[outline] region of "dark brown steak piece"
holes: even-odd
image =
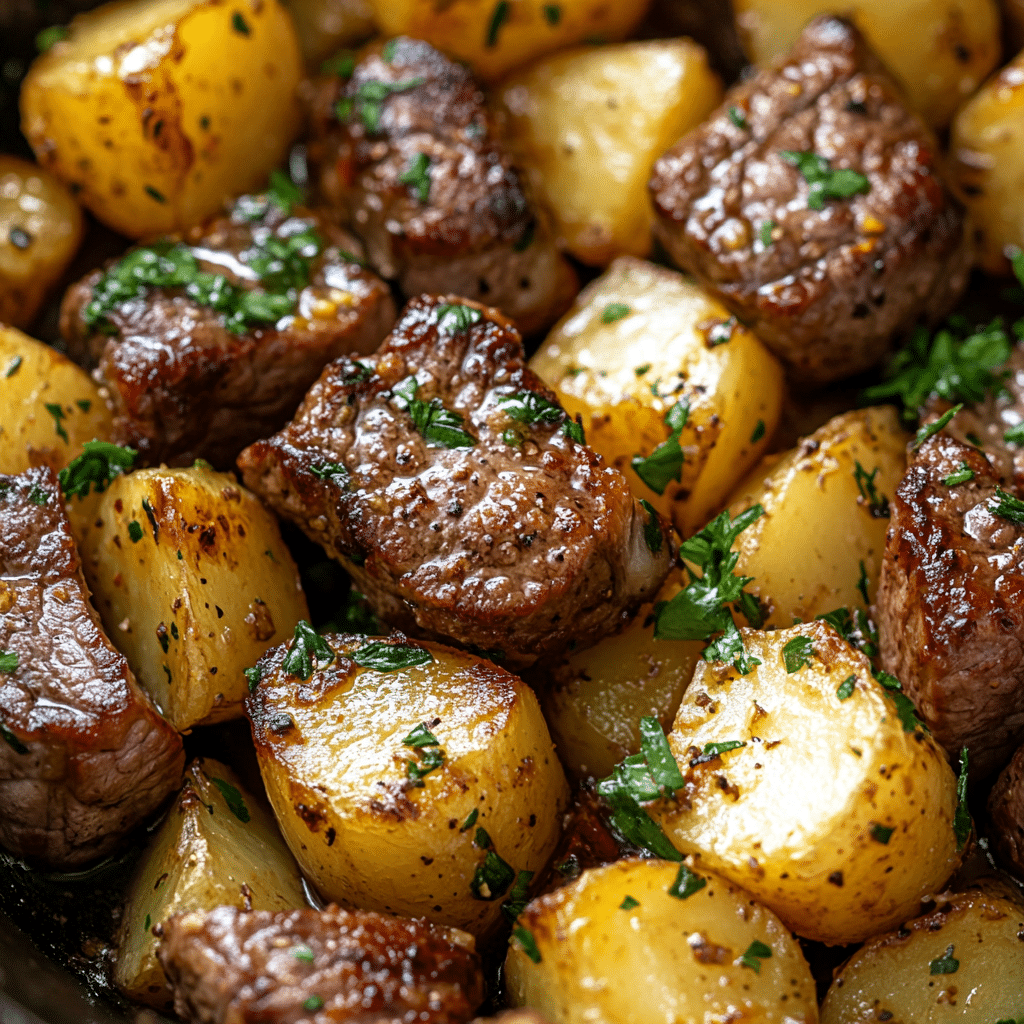
[[[294,521],[346,567],[379,616],[401,628],[504,653],[509,664],[523,665],[572,645],[584,646],[621,627],[641,603],[652,598],[674,559],[667,530],[635,501],[623,476],[568,433],[574,428],[552,394],[525,365],[520,335],[500,312],[456,299],[424,296],[409,303],[391,336],[366,366],[342,358],[327,368],[290,425],[269,440],[253,445],[238,458],[246,483],[280,514]],[[406,402],[414,379],[418,387],[413,405]]]
[[[963,213],[936,172],[936,143],[923,123],[903,105],[899,92],[854,27],[835,17],[819,17],[807,27],[789,55],[732,89],[717,112],[656,162],[650,184],[661,240],[678,266],[694,274],[783,359],[794,376],[810,382],[828,382],[865,370],[883,357],[893,337],[907,331],[922,315],[935,320],[949,310],[965,287],[971,259],[964,243]],[[838,168],[866,175],[870,191],[847,198],[824,198],[820,211],[809,208],[810,184],[782,153],[816,153]]]
[[[111,851],[129,830],[151,813],[180,783],[184,757],[180,736],[161,718],[136,683],[124,659],[106,637],[91,606],[56,476],[49,468],[33,468],[18,476],[0,476],[0,650],[5,656],[0,675],[0,799],[0,843],[14,853],[56,867],[76,867]]]
[[[452,62],[427,43],[401,38],[388,43],[382,54],[369,54],[357,66],[348,82],[336,77],[321,80],[312,104],[313,140],[309,149],[325,197],[348,212],[353,230],[365,240],[369,261],[385,278],[396,280],[406,297],[425,293],[456,293],[500,309],[526,334],[545,328],[567,309],[577,289],[576,275],[559,253],[524,192],[523,180],[499,140],[479,87],[465,66]],[[339,123],[338,102],[350,110]]]
[[[994,851],[999,861],[1020,879],[1024,881],[1024,747],[1020,747],[1000,774],[990,794],[988,808],[991,819]]]
[[[183,1020],[197,1024],[285,1024],[296,1021],[422,1024],[465,1024],[485,997],[482,970],[469,935],[432,924],[373,912],[344,910],[332,905],[321,911],[306,909],[285,912],[245,911],[230,907],[176,915],[165,922],[158,956],[175,991],[175,1011]]]
[[[282,240],[312,226],[322,240],[321,253],[309,262],[309,284],[298,289],[295,314],[238,332],[225,328],[223,315],[191,298],[183,288],[155,288],[110,310],[106,330],[90,328],[83,315],[104,272],[97,269],[66,292],[60,326],[73,356],[86,365],[97,364],[116,411],[113,440],[140,450],[140,464],[188,465],[201,456],[219,468],[230,468],[241,448],[285,424],[325,365],[339,355],[371,353],[394,324],[396,312],[389,288],[376,275],[358,265],[359,243],[324,215],[300,210],[290,217],[272,203],[255,222],[237,212],[190,231],[182,240],[191,247],[202,269],[252,291],[258,276],[249,264],[258,244],[271,237]]]

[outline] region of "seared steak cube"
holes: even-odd
[[[807,27],[789,55],[732,89],[716,114],[674,146],[656,164],[649,184],[658,218],[657,233],[675,262],[697,278],[784,360],[793,376],[808,382],[827,382],[857,373],[880,361],[894,337],[909,330],[921,316],[935,319],[948,312],[966,285],[970,262],[964,241],[963,214],[936,171],[936,142],[921,120],[905,107],[894,84],[853,26],[835,17],[819,17]]]
[[[989,796],[988,807],[992,825],[994,852],[1002,864],[1024,882],[1024,747],[1020,747],[1000,774]]]

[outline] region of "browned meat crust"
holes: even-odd
[[[1024,747],[1020,747],[1000,774],[990,794],[988,806],[991,819],[994,851],[999,861],[1020,879],[1024,881]]]
[[[458,330],[451,307],[464,300],[424,296],[409,303],[394,331],[366,368],[343,358],[327,368],[290,425],[269,440],[252,445],[238,459],[246,483],[282,515],[296,522],[346,567],[380,616],[400,627],[506,654],[509,664],[529,664],[538,657],[577,645],[587,645],[621,626],[643,601],[652,599],[674,558],[668,531],[656,520],[654,552],[644,539],[650,517],[633,498],[622,475],[565,432],[570,426],[555,397],[525,366],[520,335],[498,311],[477,306],[459,306],[470,325]],[[393,389],[414,375],[422,414],[433,399],[462,418],[470,446],[450,448],[429,443]],[[509,416],[507,402],[513,395],[547,404],[547,422],[524,423]]]
[[[650,183],[661,239],[678,266],[692,273],[760,336],[798,378],[821,383],[854,374],[878,362],[894,336],[907,331],[922,315],[935,320],[950,309],[966,285],[971,260],[964,243],[963,213],[935,171],[936,143],[923,123],[904,106],[895,86],[854,27],[835,17],[820,17],[808,26],[789,55],[732,89],[717,112],[657,161]],[[782,152],[812,152],[866,176],[871,190],[848,199],[825,199],[822,210],[808,208],[809,184]]]
[[[313,140],[309,150],[324,196],[348,212],[353,229],[364,239],[371,264],[387,279],[396,279],[404,295],[451,292],[488,303],[512,318],[525,334],[545,328],[567,309],[578,287],[573,270],[557,252],[547,230],[530,207],[521,176],[498,140],[482,92],[465,66],[450,61],[427,43],[402,38],[389,42],[384,54],[370,54],[357,65],[348,83],[336,77],[320,81],[312,103]],[[407,177],[426,158],[422,189]],[[340,123],[336,112],[339,99],[352,107]],[[366,101],[365,96],[384,92],[384,99]]]
[[[104,634],[91,607],[56,476],[49,468],[33,468],[18,476],[0,476],[0,651],[18,656],[12,671],[0,671],[0,766],[0,842],[13,853],[54,866],[79,866],[112,850],[132,827],[149,815],[180,783],[184,757],[180,736],[160,717],[135,681],[125,661]]]
[[[485,997],[481,965],[468,935],[419,920],[410,920],[374,912],[342,910],[332,905],[321,911],[306,909],[285,912],[245,911],[230,907],[176,915],[165,922],[158,956],[175,991],[175,1013],[192,1024],[285,1024],[296,1021],[416,1024],[465,1024]]]
[[[82,315],[103,272],[97,269],[67,291],[62,308],[60,327],[74,357],[86,364],[97,363],[116,411],[113,440],[140,450],[140,464],[188,465],[201,456],[219,468],[230,468],[241,448],[283,426],[327,362],[341,355],[372,352],[394,323],[396,312],[389,288],[376,275],[358,265],[359,242],[321,213],[301,211],[289,217],[272,205],[257,222],[224,216],[188,233],[183,240],[195,249],[203,271],[224,274],[233,284],[254,288],[255,275],[243,258],[255,241],[272,233],[281,238],[313,225],[325,243],[321,254],[312,261],[309,284],[299,292],[296,316],[238,334],[226,329],[220,314],[188,297],[183,288],[157,288],[112,310],[108,318],[114,329],[112,334],[89,329]]]

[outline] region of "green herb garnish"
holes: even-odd
[[[837,696],[840,701],[844,701],[852,697],[855,691],[856,675],[851,675],[841,683],[836,692]]]
[[[782,650],[783,658],[787,672],[791,674],[809,665],[809,660],[813,652],[813,640],[800,634],[785,644]]]
[[[507,19],[509,14],[509,5],[508,0],[500,0],[496,4],[486,30],[485,45],[489,48],[494,48],[497,44],[500,29]]]
[[[210,778],[211,783],[219,790],[232,814],[243,823],[249,823],[250,815],[239,790],[234,786],[220,778]]]
[[[246,36],[250,36],[250,28],[243,15],[237,11],[232,14],[232,28],[238,33]]]
[[[640,902],[628,894],[618,908],[622,910],[628,911],[640,906]]]
[[[345,121],[354,112],[360,117],[367,132],[373,134],[379,130],[383,103],[389,96],[407,91],[422,85],[425,79],[419,76],[402,82],[388,83],[377,80],[364,81],[358,88],[354,96],[340,99],[335,105],[335,113],[339,121]]]
[[[932,423],[923,426],[919,429],[911,443],[911,449],[916,450],[927,440],[942,430],[963,407],[962,403],[953,407]]]
[[[299,961],[310,964],[315,962],[315,956],[313,952],[309,947],[303,946],[297,946],[292,948],[292,956]]]
[[[247,681],[250,692],[254,692],[262,677],[262,672],[259,666],[255,666],[242,670]]]
[[[872,516],[876,518],[890,518],[889,500],[885,495],[878,492],[875,483],[875,479],[881,468],[877,466],[869,473],[865,470],[859,461],[855,460],[854,476],[862,501],[866,503]]]
[[[931,975],[943,975],[956,973],[960,965],[960,961],[953,957],[954,945],[948,945],[943,956],[934,960],[929,963],[929,970]]]
[[[770,247],[773,243],[773,233],[776,226],[774,221],[768,220],[761,223],[758,230],[758,238],[761,244],[765,248]]]
[[[826,199],[846,199],[858,194],[866,194],[870,189],[870,182],[866,176],[851,169],[832,169],[829,160],[813,152],[780,151],[781,157],[797,169],[809,186],[807,204],[811,210],[823,210]]]
[[[55,430],[57,434],[66,444],[70,440],[62,422],[66,417],[64,411],[59,403],[45,403],[45,410],[52,416],[55,422]]]
[[[1024,502],[1003,490],[997,485],[995,498],[989,500],[996,502],[988,506],[989,510],[996,515],[1018,524],[1024,524]]]
[[[750,968],[759,974],[762,966],[762,960],[772,957],[772,948],[756,939],[739,959],[740,965]]]
[[[559,5],[553,4],[545,4],[542,9],[546,20],[549,25],[553,27],[559,24],[561,17],[561,9]]]
[[[529,424],[543,423],[550,424],[561,422],[567,415],[561,407],[534,392],[522,391],[499,397],[497,403],[500,409],[513,420]]]
[[[513,931],[513,935],[520,945],[525,955],[535,964],[539,964],[542,958],[533,935],[526,927],[519,925]]]
[[[912,732],[919,727],[925,731],[929,731],[925,725],[918,717],[914,704],[902,691],[902,684],[896,677],[882,670],[878,670],[873,673],[875,678],[886,691],[896,708],[897,715],[905,732]]]
[[[392,388],[395,403],[402,409],[408,412],[417,430],[432,447],[458,448],[475,446],[477,439],[462,428],[463,416],[444,407],[439,398],[434,398],[428,403],[416,398],[419,386],[415,376],[409,376]]]
[[[477,867],[470,885],[473,897],[480,900],[491,901],[497,900],[505,894],[516,879],[516,872],[493,850],[489,849],[482,863]]]
[[[133,520],[128,523],[128,534],[132,543],[137,543],[143,538],[143,531],[140,524],[137,520]]]
[[[959,469],[943,478],[943,483],[948,487],[957,486],[970,481],[974,479],[975,475],[974,471],[967,465],[965,461],[961,461]]]
[[[429,173],[430,159],[425,153],[419,152],[411,159],[407,170],[399,176],[399,182],[410,186],[416,194],[420,203],[425,205],[428,201],[431,185],[431,179]]]
[[[727,112],[728,118],[734,126],[742,130],[749,130],[749,124],[744,114],[735,106],[730,106]]]
[[[350,656],[354,662],[362,667],[382,672],[391,672],[433,662],[433,656],[427,648],[406,645],[392,644],[382,641],[376,641],[364,645],[353,652]]]
[[[524,910],[528,902],[528,890],[530,882],[534,876],[534,872],[526,870],[520,870],[517,875],[515,884],[509,893],[508,899],[502,905],[502,911],[510,921],[514,923]]]
[[[12,673],[18,668],[19,662],[19,657],[17,653],[0,650],[0,672],[7,673]]]
[[[884,826],[880,824],[873,824],[870,829],[870,834],[872,839],[886,846],[895,830],[895,828]]]
[[[303,1009],[309,1012],[313,1012],[322,1008],[324,1004],[324,1000],[318,995],[310,995],[302,1004]]]
[[[645,499],[640,499],[640,504],[648,516],[648,520],[644,527],[644,535],[645,543],[651,553],[656,554],[660,552],[663,544],[663,532],[658,514],[652,505]]]
[[[669,438],[660,444],[647,456],[635,455],[631,462],[632,469],[650,489],[659,495],[663,495],[670,481],[680,482],[684,456],[679,442],[682,431],[688,419],[689,409],[688,401],[684,399],[672,406],[665,417],[665,422],[669,427],[671,432]]]
[[[23,362],[23,357],[20,355],[15,355],[8,365],[4,375],[5,378],[10,378],[16,374]]]
[[[17,754],[22,755],[30,753],[27,746],[2,723],[0,723],[0,736]]]
[[[314,668],[331,663],[335,657],[335,653],[329,645],[306,620],[299,620],[295,627],[292,642],[284,658],[282,665],[283,670],[289,675],[297,677],[305,681],[311,677]]]
[[[70,37],[70,28],[60,25],[56,25],[45,28],[38,32],[35,38],[35,46],[39,54],[45,53],[51,49],[57,43]]]
[[[685,900],[705,887],[707,883],[705,878],[691,871],[686,864],[680,864],[679,870],[675,880],[668,890],[668,894],[677,898]]]
[[[969,752],[967,746],[963,746],[960,753],[960,769],[957,782],[957,794],[958,800],[953,822],[953,829],[957,842],[957,849],[961,850],[964,846],[971,833],[973,826],[968,806],[968,766]]]
[[[626,304],[619,302],[607,304],[602,311],[600,319],[602,323],[609,324],[625,317],[631,312],[631,308]]]
[[[437,329],[452,333],[466,332],[470,327],[481,320],[482,316],[480,310],[470,306],[452,303],[440,305],[437,309]]]
[[[763,419],[759,419],[751,435],[750,440],[751,443],[756,443],[764,437],[766,432],[766,427]]]

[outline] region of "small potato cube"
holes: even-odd
[[[986,84],[958,113],[953,123],[950,142],[952,183],[970,212],[976,255],[982,267],[992,273],[1008,274],[1010,270],[1007,249],[1012,246],[1024,249],[1024,55],[1023,51]]]
[[[635,493],[672,520],[684,538],[705,524],[764,451],[780,417],[784,386],[781,366],[756,337],[728,314],[724,307],[678,273],[631,257],[621,257],[600,277],[581,292],[572,309],[547,338],[529,365],[555,392],[570,415],[582,414],[588,444],[624,473]],[[676,432],[671,421],[675,415],[686,421]],[[646,460],[637,475],[635,456]]]
[[[957,803],[956,780],[940,747],[896,706],[872,675],[868,660],[821,621],[772,632],[741,631],[747,656],[759,660],[745,677],[729,664],[701,662],[684,697],[668,742],[683,770],[688,766],[685,801],[648,806],[679,851],[694,855],[697,865],[743,886],[801,936],[832,944],[853,943],[894,927],[917,912],[922,896],[938,891],[960,863],[960,853],[952,825]]]
[[[179,730],[241,716],[248,685],[244,673],[269,647],[291,635],[296,622],[309,616],[297,571],[275,520],[251,493],[238,486],[234,476],[199,465],[188,469],[148,469],[115,478],[97,503],[95,514],[81,526],[79,543],[85,574],[107,631],[165,717]]]
[[[82,453],[83,443],[93,439],[110,440],[112,428],[112,416],[101,391],[84,370],[50,346],[29,337],[18,330],[0,325],[0,473],[17,474],[32,466],[46,465],[58,471]]]
[[[643,18],[651,0],[562,0],[556,4],[538,0],[414,0],[370,0],[375,22],[385,35],[404,35],[427,41],[449,56],[469,64],[477,78],[489,83],[542,55],[585,41],[615,42],[627,38]]]
[[[433,644],[408,641],[401,633],[380,641],[352,635],[317,636],[307,624],[300,624],[291,643],[268,653],[259,664],[260,680],[246,705],[266,789],[283,834],[305,874],[324,897],[348,907],[422,917],[481,936],[493,931],[502,918],[501,901],[515,891],[523,893],[531,877],[545,866],[559,839],[561,814],[568,801],[567,785],[535,696],[519,679],[483,659]]]
[[[652,242],[653,213],[646,185],[655,160],[681,136],[701,122],[721,100],[721,86],[702,47],[686,38],[576,49],[547,58],[503,83],[500,94],[510,131],[509,140],[537,195],[553,214],[559,244],[582,262],[603,267],[618,255],[648,256]]]
[[[552,1024],[693,1024],[734,1020],[762,1024],[818,1024],[815,985],[798,943],[775,915],[723,878],[693,873],[679,864],[647,860],[624,860],[585,872],[577,881],[533,901],[520,917],[506,960],[507,987],[511,1004],[531,1008]],[[531,957],[522,939],[537,946]]]
[[[269,171],[279,164],[302,124],[295,92],[303,67],[291,15],[275,0],[239,0],[231,4],[191,0],[120,0],[74,18],[68,36],[34,61],[21,90],[22,128],[41,163],[77,191],[78,199],[108,226],[134,239],[185,229],[222,210],[224,201],[263,186]]]
[[[941,898],[934,912],[902,925],[897,933],[878,936],[864,945],[837,972],[822,1006],[821,1024],[874,1024],[879,1021],[924,1022],[947,1020],[1004,1022],[1010,1024],[1024,1010],[1024,958],[1021,954],[1021,937],[1024,932],[1024,904],[1019,893],[993,879],[985,879],[965,892]]]
[[[229,767],[214,760],[198,758],[189,766],[181,793],[144,852],[130,882],[118,936],[119,951],[114,965],[114,982],[126,996],[165,1012],[173,1007],[173,994],[155,953],[159,942],[152,929],[176,913],[228,905],[249,909],[272,911],[296,909],[307,905],[300,874],[271,817],[244,788]]]
[[[0,322],[23,328],[28,327],[36,316],[48,292],[57,284],[81,243],[83,228],[80,208],[60,182],[52,175],[36,165],[12,156],[0,155]]]
[[[902,430],[893,407],[879,407],[840,414],[782,457],[769,456],[742,484],[729,503],[732,517],[759,502],[766,513],[740,534],[733,548],[740,553],[735,573],[755,578],[747,589],[758,596],[767,615],[765,625],[784,626],[841,608],[866,608],[875,598],[889,521],[889,501],[905,472],[908,435]]]
[[[733,0],[740,35],[750,60],[762,65],[788,50],[808,22],[821,13],[840,13],[851,18],[902,86],[911,105],[936,129],[947,125],[960,104],[975,91],[998,62],[1001,52],[999,7],[996,0],[947,0],[941,3],[918,0],[858,0],[838,5],[827,0]]]

